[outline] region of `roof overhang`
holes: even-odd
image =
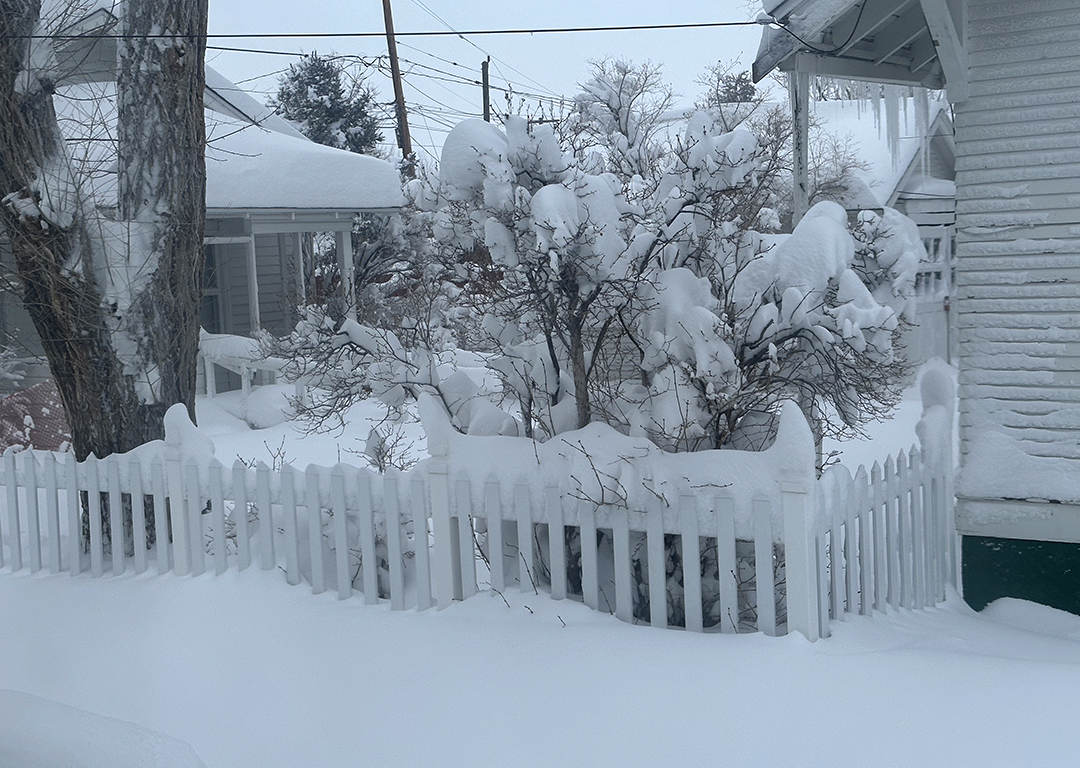
[[[351,231],[356,213],[395,213],[398,208],[322,209],[251,208],[247,209],[225,208],[208,208],[206,213],[207,219],[243,219],[247,222],[246,231],[253,235],[297,233]]]
[[[775,21],[775,26],[765,27],[752,72],[754,81],[759,81],[774,70],[807,72],[822,76],[947,90],[950,101],[957,102],[967,99],[967,59],[963,44],[963,0],[772,0],[765,0],[766,11]]]

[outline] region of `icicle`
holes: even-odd
[[[874,82],[871,86],[871,98],[874,117],[874,124],[880,138],[881,131],[881,85]]]
[[[917,88],[915,92],[914,102],[916,122],[916,127],[920,141],[921,171],[923,177],[929,177],[929,130],[930,126],[929,115],[929,100],[927,88]]]
[[[886,129],[887,145],[890,151],[893,170],[899,166],[900,116],[901,87],[893,85],[886,85],[884,89],[884,95],[886,119]]]

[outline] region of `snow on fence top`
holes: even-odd
[[[752,501],[767,499],[771,504],[775,531],[781,531],[781,482],[792,479],[809,485],[814,478],[815,450],[812,434],[799,408],[790,401],[784,404],[775,443],[766,451],[711,450],[686,453],[668,453],[644,437],[628,437],[606,425],[595,422],[581,429],[564,433],[542,443],[517,437],[463,435],[452,428],[443,408],[428,395],[421,396],[420,411],[432,457],[445,457],[451,477],[467,475],[474,494],[473,504],[480,504],[484,484],[492,473],[497,472],[504,503],[510,504],[514,485],[527,483],[539,494],[544,487],[559,487],[565,494],[601,505],[630,510],[647,510],[658,498],[666,508],[674,507],[681,496],[730,497],[736,504],[735,530],[738,538],[753,539]]]

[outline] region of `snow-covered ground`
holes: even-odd
[[[194,578],[128,574],[115,579],[0,573],[0,687],[146,728],[189,743],[208,768],[276,768],[356,766],[634,766],[714,764],[828,766],[1068,766],[1080,763],[1080,741],[1075,736],[1075,704],[1080,685],[1080,618],[1019,601],[1000,601],[976,615],[955,596],[937,609],[855,618],[833,624],[833,637],[811,644],[801,637],[719,636],[629,626],[577,603],[513,591],[503,597],[486,592],[441,612],[397,612],[287,586],[281,573],[252,570]],[[363,447],[365,410],[360,407],[345,435],[304,438],[287,424],[255,432],[214,404],[203,402],[199,414],[222,460],[241,457],[331,463]],[[845,462],[855,464],[881,458],[913,443],[919,396],[911,392],[894,421],[871,429],[872,440],[845,447]],[[144,734],[114,720],[94,731],[90,716],[37,703],[69,732]],[[2,762],[4,768],[79,767],[69,756],[52,762]],[[12,733],[25,731],[0,721],[0,759]],[[118,739],[114,763],[133,764],[125,739]],[[0,710],[28,700],[0,693]]]
[[[165,732],[190,744],[209,768],[296,768],[300,766],[633,766],[730,764],[772,766],[1071,766],[1080,762],[1074,708],[1080,684],[1080,619],[1018,601],[994,605],[987,616],[974,614],[957,599],[937,609],[856,619],[834,625],[834,637],[811,644],[801,637],[719,636],[633,627],[575,603],[522,594],[483,594],[440,613],[394,612],[286,586],[280,574],[251,570],[219,577],[125,576],[115,580],[21,575],[0,577],[0,685]]]

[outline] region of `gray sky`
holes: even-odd
[[[492,88],[511,87],[535,107],[538,97],[572,96],[586,75],[588,60],[611,56],[663,65],[665,77],[690,104],[701,89],[693,82],[712,62],[737,60],[747,69],[756,50],[761,28],[747,27],[648,31],[446,37],[398,37],[399,57],[404,61],[406,102],[419,107],[410,120],[414,143],[429,148],[440,145],[448,125],[481,111],[480,87],[459,82],[462,77],[479,81],[481,61],[490,54]],[[562,0],[528,3],[493,0],[393,0],[393,12],[396,31],[461,30],[689,23],[751,20],[761,7],[751,0],[687,0],[671,4],[630,0],[585,3]],[[377,32],[383,31],[382,3],[377,0],[300,2],[292,0],[210,0],[210,32],[214,34]],[[260,38],[211,39],[211,45],[279,51],[332,53],[378,56],[386,53],[385,37],[363,38]],[[297,58],[277,55],[208,51],[208,62],[230,79],[243,82],[262,100],[276,88],[276,74]],[[389,79],[376,72],[369,81],[386,101],[393,97]],[[503,112],[505,103],[497,91],[492,92],[493,107]]]

